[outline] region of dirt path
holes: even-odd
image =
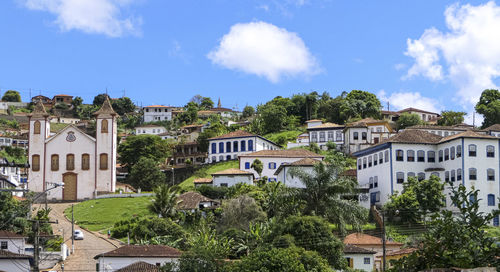
[[[75,240],[75,252],[67,258],[64,264],[64,271],[96,272],[96,260],[94,260],[94,256],[114,249],[119,247],[119,243],[115,241],[104,238],[105,236],[86,231],[75,225],[75,229],[81,229],[84,233],[84,240]],[[58,203],[49,205],[52,210],[49,217],[53,220],[58,220],[58,224],[52,224],[53,229],[55,234],[63,234],[64,229],[65,242],[71,252],[71,223],[64,217],[64,210],[72,205],[69,203]],[[59,264],[54,268],[58,271],[62,271]]]

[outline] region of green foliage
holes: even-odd
[[[16,233],[25,234],[28,229],[29,223],[26,219],[26,216],[29,211],[29,206],[27,201],[20,202],[14,199],[10,192],[0,192],[0,229],[12,231]]]
[[[93,105],[97,107],[103,106],[102,105],[106,99],[107,98],[105,97],[110,98],[106,93],[102,93],[97,95],[96,95],[93,100]]]
[[[136,188],[140,188],[146,191],[150,191],[157,186],[164,183],[166,178],[164,173],[159,169],[158,164],[154,159],[147,157],[140,157],[139,161],[135,164],[133,166],[130,172],[130,174],[127,180]]]
[[[408,127],[421,124],[422,122],[419,116],[420,115],[418,115],[414,113],[410,113],[404,112],[406,113],[401,114],[396,123],[398,130],[407,128]]]
[[[293,130],[291,131],[284,131],[276,133],[272,133],[264,135],[264,139],[265,138],[273,142],[274,142],[282,147],[286,147],[287,143],[290,142],[295,142],[296,138],[303,132],[298,130]]]
[[[268,216],[270,218],[277,217],[281,218],[285,218],[289,216],[299,214],[303,207],[304,201],[298,197],[296,193],[294,188],[287,187],[280,182],[272,182],[270,183],[266,183],[262,188],[263,193],[262,198],[262,202],[261,206]]]
[[[255,110],[252,106],[248,106],[248,105],[244,107],[242,114],[242,118],[247,118],[253,116],[255,114]]]
[[[419,245],[419,249],[407,257],[395,262],[393,271],[416,271],[433,268],[453,267],[468,268],[485,267],[487,266],[500,268],[500,259],[496,258],[500,255],[500,248],[497,243],[497,239],[489,236],[483,229],[490,223],[493,218],[499,216],[500,210],[495,210],[490,213],[484,213],[479,211],[479,207],[478,190],[467,191],[466,187],[460,184],[458,188],[453,186],[451,196],[453,204],[458,211],[458,215],[454,214],[451,210],[444,209],[434,215],[431,223],[429,231],[424,234],[423,240]],[[474,199],[477,201],[470,201]]]
[[[10,146],[6,146],[1,150],[0,151],[0,156],[6,159],[10,162],[13,162],[18,164],[22,164],[27,162],[26,151],[25,149],[17,147]]]
[[[197,119],[197,115],[199,108],[198,104],[194,102],[190,102],[184,107],[184,111],[176,116],[176,121],[180,124],[190,124],[194,123]]]
[[[467,114],[464,112],[446,111],[442,111],[441,113],[441,117],[442,118],[438,119],[437,124],[441,126],[452,126],[460,124],[464,122],[464,116]]]
[[[193,184],[194,179],[199,178],[211,178],[211,174],[217,172],[227,169],[234,168],[238,168],[238,161],[232,160],[230,161],[225,161],[212,164],[208,165],[204,165],[199,169],[190,177],[183,181],[179,186],[182,190],[186,190],[194,188],[194,182]]]
[[[285,107],[277,105],[267,104],[262,106],[259,106],[257,111],[262,122],[262,133],[265,134],[274,132],[278,132],[285,128],[287,121],[287,112]]]
[[[120,144],[118,148],[118,152],[120,156],[119,159],[121,163],[128,167],[129,170],[143,157],[149,158],[158,163],[163,162],[165,158],[171,154],[171,146],[167,141],[163,140],[157,135],[138,135],[136,136],[129,136],[126,141]]]
[[[204,196],[213,199],[224,199],[228,191],[228,187],[218,187],[206,185],[203,185],[198,187],[197,186],[196,191],[197,191]]]
[[[71,103],[74,108],[78,108],[79,107],[83,104],[83,99],[79,96],[77,96],[73,98]]]
[[[98,110],[101,105],[97,106],[93,105],[83,105],[83,104],[79,106],[75,109],[77,117],[83,120],[89,120],[93,118],[94,117],[93,114]]]
[[[7,90],[2,97],[1,101],[12,102],[21,102],[21,97],[18,91],[12,90]]]
[[[9,120],[0,118],[0,125],[8,127],[8,128],[19,129],[19,123],[15,120]]]
[[[238,197],[224,202],[222,208],[222,214],[220,222],[220,227],[223,229],[235,228],[244,230],[248,230],[250,223],[262,221],[266,219],[266,214],[262,210],[260,206],[256,203],[255,199],[246,195],[243,195]]]
[[[263,170],[263,165],[262,161],[258,160],[260,159],[256,159],[252,162],[251,167],[251,168],[255,170],[258,174],[260,177]]]
[[[484,116],[482,127],[485,128],[495,124],[500,124],[500,91],[492,89],[488,89],[483,91],[478,102],[475,107],[476,111]]]
[[[174,218],[177,214],[176,207],[178,203],[178,187],[170,187],[165,184],[160,184],[154,191],[155,195],[149,207],[152,212],[158,215],[163,218]]]
[[[70,107],[65,103],[62,102],[55,104],[54,108],[57,109],[62,110],[66,110]]]
[[[131,99],[128,97],[122,97],[117,99],[113,99],[111,102],[113,109],[113,110],[121,116],[127,113],[129,113],[134,112],[135,108],[135,106]]]
[[[341,115],[345,121],[350,118],[357,118],[355,117],[364,118],[371,117],[376,119],[380,117],[380,111],[382,107],[380,102],[378,98],[373,94],[369,92],[358,90],[352,90],[346,97],[344,103],[342,103],[340,107]]]

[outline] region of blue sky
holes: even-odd
[[[242,107],[262,103],[278,95],[287,96],[300,92],[327,91],[333,96],[357,88],[375,93],[384,101],[391,101],[391,109],[415,106],[430,110],[452,109],[470,112],[481,91],[486,88],[495,88],[500,69],[500,9],[495,2],[477,1],[464,2],[450,1],[407,1],[249,0],[245,1],[231,0],[166,1],[162,0],[5,0],[0,2],[0,90],[15,89],[20,91],[24,100],[40,93],[47,96],[63,93],[82,96],[87,103],[97,94],[107,90],[112,97],[127,95],[140,104],[184,105],[193,95],[211,96],[215,102],[220,97],[224,107]]]

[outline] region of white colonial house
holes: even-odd
[[[298,136],[297,137],[295,142],[288,142],[287,145],[287,149],[295,148],[309,145],[309,133],[303,133]]]
[[[208,162],[213,163],[228,160],[237,159],[241,155],[263,150],[275,150],[279,149],[278,145],[271,141],[261,136],[257,135],[241,130],[237,130],[217,137],[209,138]]]
[[[116,114],[107,98],[101,108],[94,114],[96,118],[96,132],[95,137],[89,135],[82,131],[72,124],[69,125],[54,135],[50,135],[50,126],[49,117],[41,101],[37,103],[29,118],[29,158],[28,189],[35,192],[42,192],[53,187],[57,184],[64,183],[64,188],[59,187],[48,192],[48,199],[67,200],[76,200],[92,198],[96,196],[98,192],[114,192],[116,183],[116,170],[117,128]]]
[[[276,172],[279,166],[283,164],[287,164],[295,162],[306,158],[313,159],[320,161],[324,160],[324,156],[315,153],[305,149],[289,149],[285,150],[264,150],[242,155],[239,156],[239,162],[240,170],[247,171],[253,173],[257,178],[259,175],[251,166],[253,162],[257,159],[261,161],[263,165],[263,169],[260,177],[267,177],[269,182],[278,181],[278,176]]]
[[[4,230],[0,230],[0,249],[15,253],[21,254],[25,254],[25,248],[26,246],[25,241],[25,237],[16,233]]]
[[[398,120],[401,114],[406,113],[413,114],[417,114],[422,121],[429,123],[436,123],[438,119],[440,116],[440,114],[433,112],[423,110],[409,107],[399,111],[393,111],[385,110],[381,111],[382,117],[387,120],[392,121],[394,122]]]
[[[489,135],[497,137],[500,137],[500,124],[496,124],[494,125],[493,125],[485,129]]]
[[[390,195],[403,190],[403,184],[411,177],[415,177],[420,180],[427,179],[432,175],[438,176],[442,181],[449,181],[456,185],[463,184],[469,191],[473,187],[479,190],[480,211],[488,213],[497,207],[497,202],[500,195],[500,162],[499,158],[500,140],[492,136],[480,134],[469,130],[461,133],[444,137],[424,131],[408,129],[392,137],[385,142],[354,153],[357,158],[357,177],[359,185],[370,187],[370,203],[382,205],[388,201]],[[449,196],[450,187],[445,185],[446,202],[447,208],[453,210],[452,202]],[[493,220],[492,224],[499,226],[499,217]]]
[[[143,107],[143,120],[146,124],[148,122],[163,121],[167,120],[168,121],[172,120],[172,112],[175,108],[174,107],[159,105],[150,105],[152,106],[147,106]]]
[[[363,233],[351,233],[345,237],[343,242],[348,251],[349,252],[344,252],[346,258],[352,257],[352,261],[348,260],[353,268],[360,269],[367,271],[381,271],[383,254],[383,243],[381,238]],[[387,255],[391,253],[400,251],[403,245],[404,244],[387,239],[385,246]],[[363,249],[374,253],[374,254],[366,252],[362,253],[351,246],[350,251],[348,245]],[[368,262],[365,258],[370,258],[370,265]],[[357,251],[358,254],[353,254],[353,251]],[[357,263],[358,267],[355,267]],[[361,266],[363,268],[357,268]]]
[[[182,252],[177,249],[163,245],[126,245],[111,251],[99,254],[93,258],[97,260],[96,271],[99,272],[113,272],[138,262],[143,262],[155,265],[159,267],[167,263],[177,263],[182,253]]]
[[[318,144],[320,148],[326,150],[326,146],[327,142],[332,142],[336,144],[339,150],[343,149],[344,141],[344,135],[343,131],[345,126],[332,123],[324,123],[320,120],[310,120],[306,121],[307,125],[307,129],[309,136],[309,142]]]
[[[348,267],[360,271],[370,272],[374,270],[375,266],[375,257],[374,257],[377,252],[372,250],[366,249],[353,245],[349,244],[345,244],[343,249],[344,255],[346,259]]]
[[[351,123],[346,125],[344,132],[344,152],[349,153],[349,154],[366,148],[378,143],[390,137],[395,134],[395,133],[387,121],[383,120],[377,120],[370,118],[366,118],[359,121]]]
[[[231,168],[217,172],[212,174],[212,178],[213,186],[222,187],[230,187],[235,185],[239,183],[244,183],[250,185],[254,185],[254,174],[251,172],[238,169]]]
[[[150,135],[158,135],[167,132],[166,128],[162,126],[147,124],[148,125],[143,125],[135,127],[135,134],[137,135],[141,135],[145,134]]]
[[[310,158],[305,158],[291,163],[282,163],[275,172],[274,175],[277,176],[277,181],[283,183],[286,187],[301,188],[305,188],[305,186],[301,180],[296,176],[291,175],[290,172],[291,169],[297,168],[309,174],[313,173],[313,166],[322,160]]]
[[[426,131],[430,133],[445,137],[452,135],[458,134],[463,132],[471,130],[479,134],[486,134],[488,133],[484,130],[478,130],[473,128],[473,127],[466,125],[445,126],[431,125],[415,125],[417,126],[413,126],[406,128],[406,130],[410,129],[415,130],[419,130]]]
[[[30,266],[30,260],[33,257],[27,255],[15,253],[5,250],[0,250],[0,271],[13,272],[28,272],[33,271]]]

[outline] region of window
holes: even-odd
[[[82,170],[89,170],[90,162],[90,158],[89,154],[82,154],[82,162],[81,160],[82,165],[81,166]]]
[[[100,170],[107,170],[108,168],[108,154],[104,153],[103,153],[101,154],[100,155]]]
[[[415,160],[415,152],[412,150],[408,150],[407,153],[407,161],[410,162],[414,162]]]
[[[403,150],[396,150],[396,161],[403,161],[404,159],[404,154]]]
[[[373,163],[375,167],[378,163],[378,156],[379,155],[375,154],[373,156]]]
[[[493,220],[493,226],[494,226],[498,227],[500,224],[500,220],[498,215],[494,217]]]
[[[216,162],[217,161],[217,157],[216,156],[212,156],[212,158],[211,162]]]
[[[245,169],[250,169],[250,163],[249,162],[245,162]]]
[[[469,195],[469,201],[470,203],[474,203],[476,200],[475,201],[475,196],[473,195]]]
[[[333,131],[328,131],[327,135],[328,133],[328,141],[334,141],[334,135]]]
[[[438,135],[441,136],[442,136],[442,131],[438,131]]]
[[[432,176],[438,177],[439,179],[440,176],[438,172],[432,172],[431,175]]]
[[[336,141],[342,141],[342,132],[341,131],[337,131],[336,134]]]
[[[488,206],[495,206],[495,196],[492,194],[488,194],[487,198],[488,204]]]
[[[5,250],[9,249],[8,248],[8,242],[6,241],[1,241],[0,245],[0,249]]]
[[[32,171],[36,172],[40,170],[40,156],[38,155],[32,155],[32,163],[31,161],[32,165],[31,165],[32,167]]]
[[[374,179],[374,188],[377,188],[378,186],[378,176],[375,176]]]
[[[40,134],[41,129],[41,125],[40,120],[39,122],[38,120],[34,122],[34,134]]]
[[[275,162],[271,162],[268,164],[268,168],[271,169],[276,169],[276,163]]]
[[[362,166],[362,162],[361,159],[358,159],[358,170],[361,170]]]
[[[225,143],[221,142],[219,144],[219,153],[224,153],[224,144]]]
[[[433,151],[428,151],[427,154],[427,161],[430,162],[435,162],[435,152]]]
[[[238,152],[238,141],[233,141],[233,152]]]
[[[108,131],[108,120],[105,119],[101,121],[101,133],[107,133]]]
[[[450,181],[450,175],[449,171],[446,171],[445,174],[445,181],[448,182]]]
[[[231,155],[226,155],[226,160],[231,160]]]
[[[397,182],[398,184],[402,184],[404,181],[404,173],[402,172],[397,172],[396,175]]]
[[[489,144],[486,148],[486,157],[494,157],[494,146],[490,145]]]
[[[383,154],[381,151],[379,154],[379,163],[382,164],[383,162]]]
[[[447,131],[444,132],[444,137],[447,137],[449,134],[449,132]]]
[[[495,173],[494,169],[490,169],[492,168],[488,169],[487,170],[487,180],[490,181],[494,181],[495,179]]]
[[[455,180],[455,170],[452,170],[451,173],[451,182],[454,182]]]
[[[51,170],[54,171],[58,171],[59,169],[59,156],[55,154],[51,156]]]
[[[212,143],[211,146],[211,153],[213,154],[217,153],[216,150],[216,143]]]
[[[373,177],[370,177],[369,180],[369,188],[372,189],[373,187]]]
[[[445,161],[449,160],[450,156],[449,154],[449,150],[447,147],[444,152],[445,155],[444,156]]]
[[[453,160],[455,159],[455,147],[451,147],[450,150],[450,159]]]
[[[460,145],[458,145],[456,149],[456,157],[458,158],[462,156],[462,146]]]
[[[472,144],[470,145],[469,146],[469,156],[471,157],[475,157],[476,155],[477,148],[476,145]]]
[[[388,162],[389,160],[389,152],[387,149],[384,153],[384,162]]]
[[[271,182],[276,182],[276,178],[268,178],[268,181]]]
[[[421,172],[419,174],[418,172],[417,178],[418,176],[418,181],[421,181],[425,179],[425,173]]]
[[[228,183],[221,183],[220,186],[223,187],[228,187]]]
[[[240,143],[240,151],[246,151],[246,141],[242,140]]]
[[[372,167],[372,156],[369,156],[368,159],[368,167]]]
[[[457,173],[457,181],[458,181],[462,180],[462,170],[463,169],[459,168],[456,173]]]
[[[253,151],[253,140],[249,140],[248,143],[248,151]]]
[[[417,161],[420,162],[425,162],[425,151],[421,150],[420,150],[418,151],[417,152]]]
[[[319,141],[321,142],[325,142],[326,141],[325,138],[325,132],[323,131],[324,132],[320,132],[319,135]]]
[[[439,153],[439,162],[442,162],[443,160],[443,150],[439,150],[438,155]]]
[[[362,132],[362,140],[365,140],[366,142],[367,138],[367,133],[366,132]]]
[[[70,171],[75,169],[75,164],[74,155],[72,154],[67,154],[66,157],[66,170]]]
[[[363,158],[363,168],[364,170],[367,166],[367,159],[365,158]]]
[[[477,180],[477,170],[474,168],[469,168],[469,179],[472,180]]]
[[[365,257],[364,260],[364,264],[370,264],[371,261],[369,257]]]
[[[415,177],[415,173],[413,172],[409,172],[407,175],[407,180],[408,182],[411,177]]]
[[[353,138],[354,140],[358,140],[358,132],[354,132],[353,134]]]
[[[226,152],[229,153],[231,152],[231,142],[226,142]]]

